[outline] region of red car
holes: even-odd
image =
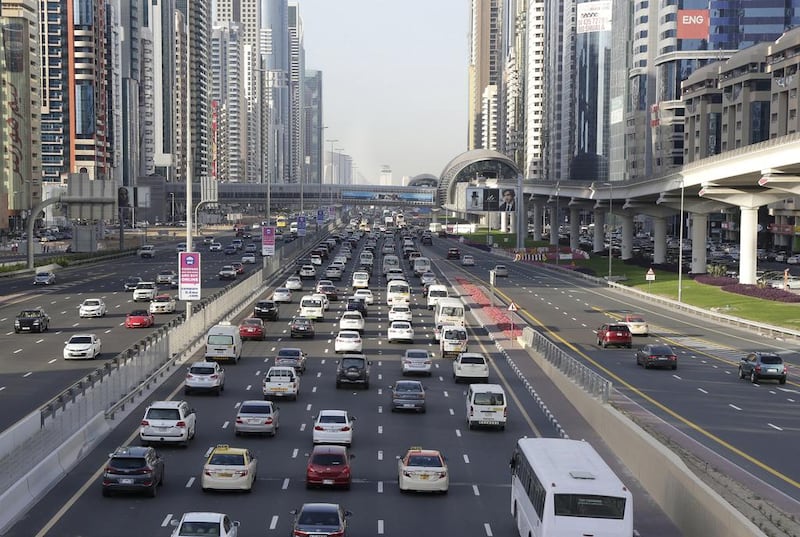
[[[126,315],[125,326],[127,328],[146,328],[154,326],[154,316],[147,310],[134,310]]]
[[[239,334],[242,340],[252,339],[263,340],[265,339],[265,329],[263,320],[259,318],[251,317],[243,320],[239,327]]]
[[[243,274],[245,270],[244,265],[240,262],[233,262],[235,263],[231,263],[231,264],[236,271],[237,275],[239,275]]]
[[[311,488],[317,486],[338,486],[349,490],[351,482],[351,457],[346,446],[336,445],[315,445],[308,461],[306,479],[306,487]]]
[[[614,346],[632,348],[632,335],[628,325],[619,323],[605,323],[596,330],[597,344],[604,348],[612,345]]]

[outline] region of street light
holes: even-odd
[[[202,200],[197,203],[194,209],[194,216],[195,228],[194,226],[195,234],[199,235],[199,227],[198,211],[201,206],[208,203],[212,202],[212,200]]]
[[[678,288],[677,301],[682,302],[682,280],[683,258],[684,217],[684,181],[682,178],[681,180],[680,214],[679,217],[680,221],[679,238],[678,271]]]
[[[555,213],[556,227],[555,244],[556,248],[555,263],[557,265],[559,264],[560,252],[560,218],[559,205],[560,185],[560,181],[557,181],[556,186],[556,194]],[[552,223],[551,226],[551,234],[552,232]]]
[[[608,262],[608,285],[611,286],[612,270],[613,248],[612,241],[613,239],[611,223],[613,219],[613,182],[602,183],[609,188],[609,220],[608,225],[609,239]]]

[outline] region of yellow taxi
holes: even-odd
[[[257,459],[249,449],[232,447],[226,444],[220,444],[212,449],[203,468],[201,486],[203,491],[216,490],[244,490],[250,493],[256,479],[257,467]]]
[[[449,474],[446,461],[439,451],[412,447],[407,452],[405,456],[398,458],[398,478],[400,491],[429,491],[447,493],[449,486]]]

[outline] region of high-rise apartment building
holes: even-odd
[[[305,64],[305,54],[303,42],[303,27],[299,3],[291,1],[288,5],[288,54],[288,75],[287,79],[289,96],[288,141],[289,172],[285,182],[296,183],[301,181],[304,173],[305,161],[305,154],[302,131],[304,114]]]
[[[322,101],[322,72],[315,70],[307,70],[304,79],[304,101],[303,144],[307,164],[306,175],[306,181],[310,184],[323,184],[323,152],[324,134]]]
[[[40,69],[39,8],[37,0],[0,0],[0,141],[0,226],[0,230],[21,228],[23,212],[31,209],[41,201],[42,192],[41,179],[41,136],[39,118],[40,104]]]
[[[212,169],[215,170],[217,180],[224,182],[242,182],[246,181],[245,170],[246,132],[245,103],[245,94],[243,90],[243,47],[241,27],[238,23],[226,22],[215,26],[212,31],[211,48],[211,73],[212,77],[211,92],[214,113],[218,119],[211,148],[216,148],[212,155]]]
[[[523,66],[519,75],[523,81],[523,111],[524,161],[515,160],[526,178],[535,179],[547,178],[544,172],[544,151],[545,147],[544,126],[544,106],[547,88],[545,66],[545,45],[546,41],[545,28],[545,0],[528,0],[524,15],[525,19],[524,32],[520,32],[526,41],[524,45],[520,44],[517,48],[524,51],[523,57],[517,60]]]
[[[504,0],[472,0],[470,23],[470,52],[468,70],[469,81],[468,96],[468,149],[487,148],[491,145],[496,145],[496,140],[489,141],[483,138],[487,132],[497,132],[496,130],[488,129],[483,125],[484,113],[489,103],[485,103],[484,99],[493,95],[492,91],[486,92],[487,86],[497,86],[501,81],[503,65],[501,33],[503,20],[502,13]]]
[[[153,121],[154,149],[154,160],[155,173],[163,177],[168,181],[174,181],[176,173],[176,153],[175,90],[176,55],[175,50],[175,0],[152,0],[151,12],[149,20],[153,38],[154,78],[154,117]]]
[[[185,181],[188,164],[189,152],[188,145],[190,141],[187,136],[189,132],[189,117],[186,104],[189,97],[190,88],[189,71],[189,44],[187,39],[188,29],[186,17],[182,12],[176,9],[174,13],[174,26],[175,30],[174,39],[175,61],[175,89],[173,95],[174,99],[175,135],[175,180]]]
[[[289,20],[287,0],[263,0],[262,5],[261,37],[260,44],[261,71],[259,71],[263,96],[261,103],[261,168],[264,182],[274,183],[285,182],[285,178],[289,176],[289,88],[288,81],[289,59]]]

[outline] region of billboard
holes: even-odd
[[[612,11],[612,4],[611,0],[600,0],[596,1],[584,2],[576,4],[576,30],[578,34],[598,32],[611,31]]]
[[[429,192],[375,192],[371,190],[350,190],[341,192],[341,200],[381,201],[419,202],[432,204],[435,200],[436,191],[432,190]]]
[[[676,37],[679,39],[696,39],[709,40],[709,10],[678,10],[677,21],[677,30]]]
[[[306,236],[306,216],[301,215],[297,217],[297,236],[302,237]]]
[[[179,300],[192,301],[200,300],[201,296],[201,273],[200,252],[179,252],[179,291],[178,296]]]
[[[262,256],[275,256],[275,227],[269,226],[262,226],[261,230],[262,232]]]
[[[514,187],[466,187],[466,208],[468,212],[511,212],[516,210],[517,202],[517,189]]]

